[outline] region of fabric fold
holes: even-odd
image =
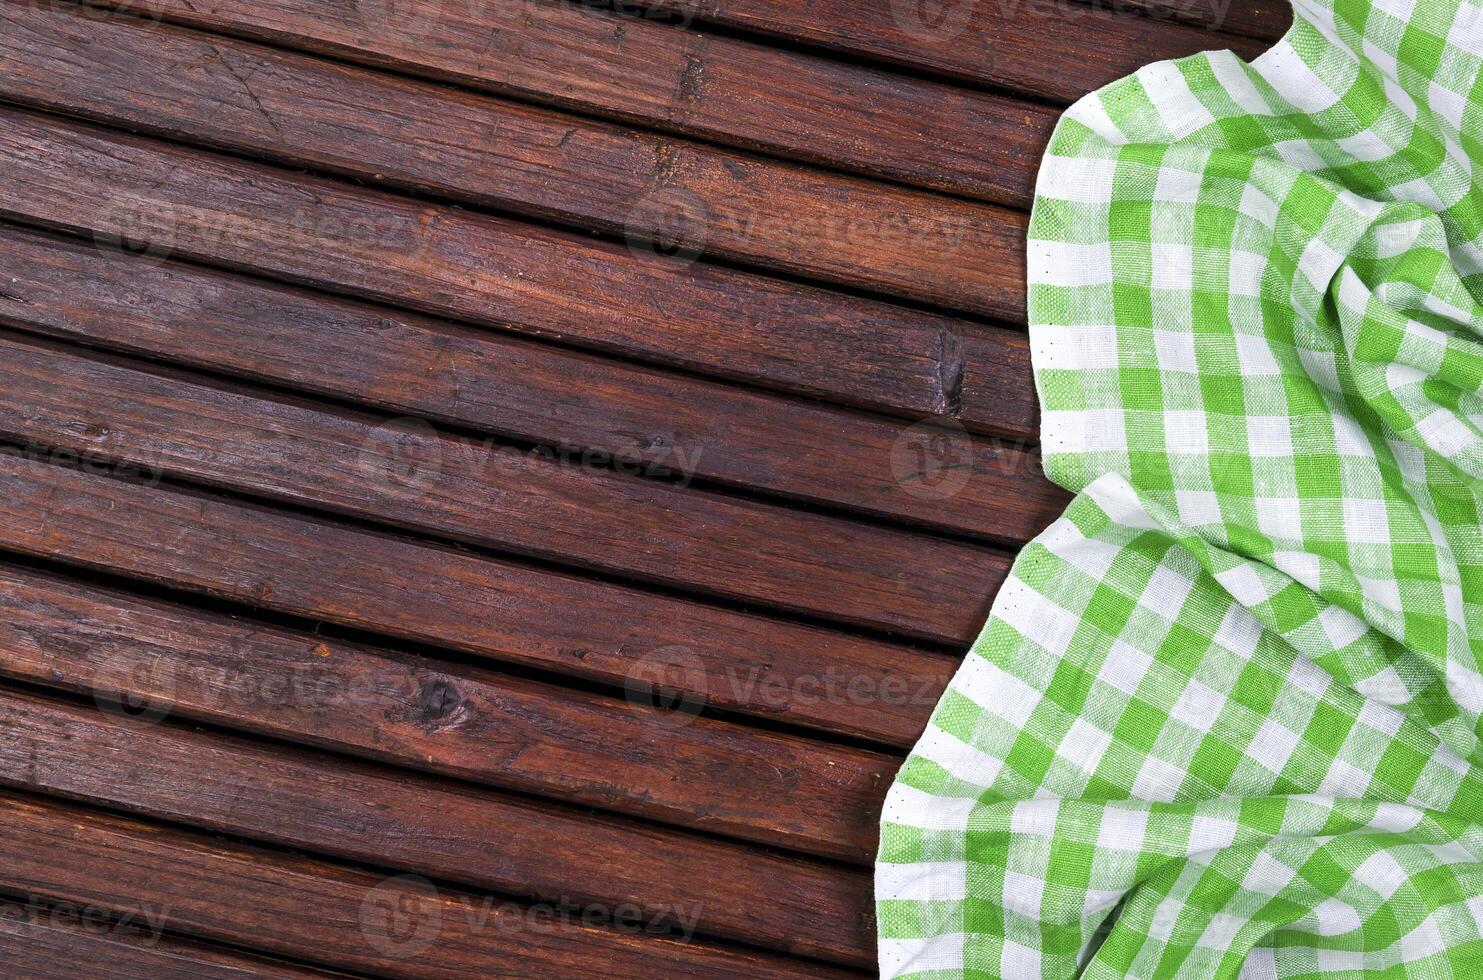
[[[1047,476],[1077,494],[1064,516],[1022,551],[985,627],[892,788],[885,807],[875,886],[884,976],[1065,977],[1483,977],[1483,494],[1483,1],[1299,0],[1288,36],[1250,65],[1225,51],[1152,65],[1077,102],[1060,120],[1040,171],[1028,242],[1030,330]]]

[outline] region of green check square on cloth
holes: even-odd
[[[1483,676],[1483,42],[1483,0],[1298,0],[1291,32],[1250,65],[1223,51],[1152,65],[1077,102],[1059,122],[1040,171],[1028,242],[1030,328],[1047,475],[1077,495],[1064,516],[1022,551],[983,631],[888,794],[875,875],[881,964],[885,976],[1047,978],[1192,978],[1403,977],[1483,980]]]

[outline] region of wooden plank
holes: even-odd
[[[833,854],[860,865],[871,861],[878,815],[896,758],[762,731],[701,716],[656,711],[638,689],[626,700],[608,697],[234,618],[226,618],[8,565],[0,565],[2,675],[89,695],[127,694],[151,703],[151,716],[175,715],[561,801],[759,841],[816,851],[818,841],[836,841]],[[948,679],[945,673],[886,699],[898,714],[915,713],[917,735]],[[755,686],[763,679],[741,675]]]
[[[979,438],[960,433],[934,447],[930,434],[899,421],[616,362],[328,297],[0,226],[0,321],[66,339],[257,379],[502,436],[603,454],[646,471],[660,469],[1012,543],[1040,532],[1064,507],[1068,496],[1043,478],[1036,454],[1021,447],[1037,423],[1026,343],[995,345],[1000,335],[964,346],[962,400],[966,412],[1009,438]],[[959,474],[952,482],[922,483],[944,473]]]
[[[962,370],[955,388],[957,409],[954,421],[975,430],[993,429],[1004,421],[1008,412],[1017,411],[1016,429],[1021,428],[1039,437],[1038,395],[1032,371],[1018,369],[1020,358],[1029,363],[1028,337],[1021,337],[1017,345],[1007,344],[999,334],[971,328],[964,331],[956,355]],[[1045,495],[1058,516],[1070,498],[1057,486]],[[1044,519],[1047,510],[1036,507],[1035,515],[1038,526],[1033,533],[1037,534],[1051,522]],[[1029,467],[1048,486],[1054,486],[1044,479],[1041,461],[1037,455]],[[1021,461],[1006,456],[1004,465],[1019,466]],[[999,440],[999,444],[1008,448],[1014,441]],[[960,441],[952,444],[961,453]]]
[[[812,278],[1008,319],[1024,320],[1024,216],[1019,213],[616,126],[192,31],[72,8],[4,2],[0,14],[11,29],[0,33],[0,93],[10,100],[254,154],[399,189],[425,191],[464,202],[633,238],[641,249],[655,231],[695,252],[754,264]]]
[[[520,801],[447,783],[282,747],[107,715],[93,708],[0,689],[0,783],[339,858],[483,889],[599,911],[634,906],[648,930],[717,937],[870,969],[876,960],[870,873]]]
[[[0,213],[42,224],[148,243],[153,248],[502,329],[513,329],[668,364],[896,412],[939,414],[951,409],[952,359],[961,324],[955,319],[712,266],[677,267],[666,258],[639,258],[620,245],[588,241],[578,236],[208,154],[18,110],[0,109],[0,161],[5,167],[6,191]]]
[[[126,695],[147,700],[154,718],[168,713],[459,779],[692,828],[811,849],[810,840],[837,840],[836,855],[858,865],[870,862],[880,805],[897,758],[765,732],[693,714],[660,712],[638,687],[624,700],[275,627],[255,620],[232,619],[2,564],[0,606],[8,614],[0,628],[0,674],[88,695]],[[948,678],[945,671],[885,699],[901,713],[914,712],[919,732]]]
[[[13,551],[79,564],[271,609],[596,681],[618,689],[654,678],[704,704],[862,737],[884,729],[900,733],[903,715],[917,721],[921,709],[897,704],[900,686],[942,675],[942,655],[472,556],[448,548],[194,493],[161,490],[0,453],[0,545]],[[884,759],[866,752],[857,773],[871,780]],[[873,822],[864,818],[856,827],[861,841],[874,833]]]
[[[694,715],[692,705],[677,714],[657,710],[637,686],[626,700],[499,674],[149,601],[2,564],[0,579],[13,589],[0,603],[13,618],[0,630],[5,676],[82,693],[128,694],[156,705],[155,715],[169,713],[424,771],[646,819],[839,857],[855,864],[868,864],[875,844],[877,818],[897,757],[781,735]],[[947,679],[925,679],[894,700],[925,719]]]
[[[1035,104],[674,27],[559,0],[514,0],[489,4],[410,0],[354,6],[331,0],[120,0],[106,4],[187,25],[322,53],[715,141],[1013,206],[1026,207],[1032,196],[1034,168],[1056,119],[1056,112]]]
[[[129,921],[106,921],[96,908],[85,906],[49,906],[34,900],[18,901],[0,899],[0,969],[9,976],[31,980],[75,980],[79,977],[107,977],[111,980],[317,980],[345,975],[295,966],[161,935],[147,928],[132,928]]]
[[[153,472],[373,520],[470,544],[849,624],[952,644],[982,626],[985,597],[1007,574],[1008,555],[988,548],[688,489],[589,467],[569,466],[500,443],[443,435],[407,422],[284,397],[264,398],[241,388],[103,355],[81,356],[76,349],[0,331],[0,435],[138,465]]]
[[[157,911],[168,929],[205,939],[398,978],[465,978],[471,975],[641,975],[660,971],[671,975],[738,978],[859,975],[774,955],[590,926],[541,915],[519,904],[254,848],[52,802],[5,794],[0,802],[0,889],[21,888],[58,901],[77,901],[121,909],[147,907]],[[230,883],[230,901],[223,901],[225,883]]]
[[[1280,39],[1292,22],[1292,7],[1283,0],[1100,0],[1115,9],[1136,12],[1158,23],[1185,22],[1207,29],[1233,32],[1270,42]]]
[[[1222,36],[1181,24],[1156,22],[1067,0],[1055,3],[1002,3],[972,0],[934,5],[885,0],[818,0],[804,5],[788,0],[640,0],[643,7],[734,28],[945,75],[979,84],[993,85],[1067,103],[1148,64],[1216,48],[1230,48],[1247,58],[1259,53],[1263,46],[1241,37]]]

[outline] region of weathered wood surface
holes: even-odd
[[[969,335],[963,351],[963,399],[1000,437],[953,436],[941,460],[927,454],[928,472],[918,472],[913,449],[926,444],[909,423],[626,364],[290,288],[45,236],[0,225],[0,321],[64,339],[236,375],[499,436],[605,455],[647,472],[660,470],[1012,543],[1039,533],[1064,507],[1067,495],[1044,479],[1034,452],[1023,448],[1034,429],[1034,400],[1024,342],[1012,347]],[[935,492],[929,481],[949,465],[963,465],[967,471],[952,493]]]
[[[1265,0],[1039,4],[638,0],[611,12],[574,0],[121,0],[82,5],[0,0],[0,787],[0,969],[19,976],[209,976],[858,976],[875,966],[869,868],[885,789],[981,623],[1013,549],[1050,523],[1067,498],[1041,476],[1023,300],[1025,205],[1056,107],[1146,61],[1227,45],[1250,57],[1286,25]],[[157,910],[163,934],[118,923]]]
[[[9,976],[31,980],[75,980],[79,977],[107,977],[113,980],[322,980],[345,974],[295,966],[160,935],[146,922],[126,915],[120,920],[107,919],[98,907],[74,903],[52,905],[27,897],[19,902],[0,898],[0,968]]]
[[[77,8],[0,3],[0,95],[12,100],[277,159],[387,187],[413,190],[633,239],[641,250],[656,233],[688,250],[920,301],[1013,319],[1024,318],[1023,216],[1014,212],[727,151],[693,140],[671,138],[200,33]]]
[[[92,706],[0,690],[0,784],[98,803],[139,814],[506,894],[611,909],[632,904],[656,930],[721,937],[866,967],[874,963],[873,920],[860,912],[870,904],[870,872],[827,865],[530,803],[310,753],[157,723],[152,715],[109,717]]]
[[[858,975],[774,955],[588,924],[494,895],[481,895],[223,841],[158,825],[8,793],[0,795],[0,890],[23,890],[57,901],[83,902],[122,913],[150,911],[170,930],[211,941],[253,947],[288,956],[400,978],[465,978],[471,975],[641,975],[658,971],[680,976],[749,978]],[[413,922],[387,920],[398,910]]]
[[[1000,551],[693,490],[530,456],[513,446],[441,434],[407,422],[284,397],[265,398],[222,383],[95,355],[86,358],[65,347],[0,332],[0,436],[135,464],[151,472],[316,507],[479,546],[948,644],[968,639],[982,622],[984,597],[1005,577],[1009,557]]]
[[[1264,50],[1259,41],[1114,13],[1077,0],[947,0],[941,4],[899,0],[815,0],[807,5],[788,0],[642,0],[641,6],[705,24],[717,24],[978,83],[1068,102],[1153,62],[1227,46],[1247,58]]]
[[[83,693],[131,694],[193,718],[481,783],[631,815],[825,853],[858,864],[870,860],[876,819],[896,757],[764,732],[697,715],[700,698],[668,713],[639,681],[665,681],[662,670],[642,671],[626,692],[604,696],[244,621],[230,620],[75,584],[0,564],[8,594],[0,597],[9,619],[0,631],[6,658],[0,674]],[[923,720],[945,681],[941,674],[895,685],[883,700]],[[768,698],[785,697],[761,675],[737,674]],[[868,686],[856,681],[856,691],[834,691],[831,700],[858,697]],[[808,685],[803,693],[823,700],[819,685]]]
[[[1036,103],[987,94],[715,35],[702,34],[562,0],[503,0],[499,3],[381,0],[361,6],[323,0],[123,0],[109,5],[188,25],[328,54],[749,149],[1004,204],[1025,206],[1032,195],[1034,166],[1057,115]]]
[[[432,543],[189,491],[163,489],[0,453],[0,547],[311,618],[612,685],[620,690],[657,657],[674,659],[674,685],[704,697],[709,705],[860,737],[902,724],[878,691],[941,674],[943,655],[469,554]],[[862,697],[847,688],[854,678],[877,694]],[[767,684],[742,683],[737,674],[766,676]]]
[[[953,318],[706,265],[677,268],[669,258],[636,256],[621,244],[587,241],[575,235],[199,152],[14,109],[0,109],[0,162],[7,186],[0,213],[50,226],[145,243],[151,248],[502,329],[508,329],[873,408],[929,415],[948,414],[954,405],[960,323]]]
[[[1290,4],[1281,0],[1099,0],[1104,5],[1119,10],[1136,12],[1152,20],[1167,23],[1185,22],[1210,30],[1218,30],[1249,36],[1269,43],[1280,38],[1291,24],[1292,12]]]

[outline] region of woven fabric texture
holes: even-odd
[[[1048,476],[1078,495],[1063,517],[1022,551],[983,631],[890,791],[883,818],[876,882],[883,975],[999,977],[1483,978],[1483,677],[1483,130],[1483,0],[1299,0],[1289,35],[1251,65],[1224,51],[1153,65],[1076,103],[1059,122],[1041,169],[1028,239],[1031,335]]]

